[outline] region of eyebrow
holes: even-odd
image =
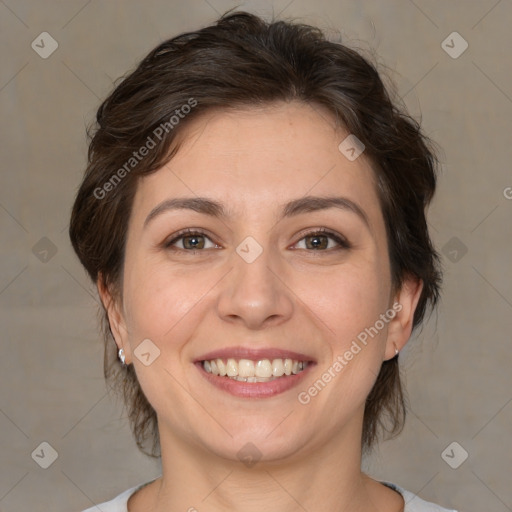
[[[365,211],[355,202],[347,198],[339,196],[306,196],[286,203],[282,209],[280,219],[291,217],[301,214],[323,210],[331,208],[336,208],[354,213],[370,228],[369,220]],[[203,214],[218,218],[227,219],[230,215],[221,203],[211,199],[203,197],[181,197],[165,200],[150,211],[144,222],[144,228],[154,219],[165,212],[176,210],[188,209]]]

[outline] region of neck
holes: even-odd
[[[161,427],[162,476],[155,490],[152,510],[160,512],[171,510],[221,512],[230,511],[259,512],[263,510],[270,512],[294,512],[298,510],[363,511],[367,512],[377,510],[372,503],[375,493],[375,486],[370,490],[368,477],[361,472],[360,425],[354,425],[335,435],[330,443],[316,446],[312,444],[302,447],[295,453],[277,460],[265,460],[264,455],[252,468],[237,460],[232,460],[222,457],[175,436]]]

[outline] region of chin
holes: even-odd
[[[250,468],[256,462],[276,463],[292,457],[305,445],[305,433],[293,432],[289,430],[285,432],[276,427],[279,421],[267,422],[257,428],[253,425],[249,426],[240,426],[236,428],[232,423],[228,430],[233,437],[223,436],[214,439],[210,436],[204,440],[206,448],[217,456],[233,461],[244,462]]]

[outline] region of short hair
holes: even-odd
[[[392,284],[397,291],[408,276],[422,280],[423,286],[413,319],[413,330],[422,323],[429,305],[432,310],[438,301],[441,279],[440,260],[430,240],[425,213],[435,191],[438,163],[433,143],[397,99],[393,101],[374,64],[360,52],[339,42],[330,41],[319,28],[290,21],[266,21],[250,13],[228,11],[213,24],[197,31],[181,34],[158,45],[115,88],[98,109],[94,127],[89,132],[90,141],[87,168],[72,209],[69,233],[73,248],[93,282],[101,281],[115,297],[120,297],[127,227],[139,178],[157,170],[170,161],[180,147],[178,136],[192,119],[214,109],[222,111],[293,101],[326,108],[341,126],[360,140],[375,175],[377,192],[386,228]],[[150,456],[158,456],[159,445],[157,415],[140,387],[133,365],[122,367],[117,357],[117,349],[103,305],[102,324],[105,344],[104,373],[106,380],[124,398],[132,431],[139,449]],[[361,443],[363,452],[368,452],[384,431],[392,437],[403,429],[406,413],[406,398],[401,383],[397,357],[382,363],[377,379],[365,403]],[[143,157],[133,152],[150,145],[150,139],[154,146]],[[148,441],[153,444],[150,450],[144,448]]]

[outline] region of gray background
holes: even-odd
[[[1,66],[0,95],[2,150],[0,184],[1,267],[0,274],[1,341],[0,374],[0,511],[5,512],[24,510],[79,511],[160,474],[159,464],[136,451],[121,405],[108,395],[102,377],[102,344],[97,328],[98,303],[95,291],[73,254],[67,236],[70,207],[84,167],[86,151],[85,127],[92,119],[100,100],[110,91],[113,80],[130,69],[157,43],[178,33],[208,24],[236,3],[228,0],[156,1],[45,1],[0,0]],[[512,6],[510,0],[408,1],[281,0],[238,4],[242,8],[265,15],[272,12],[316,24],[335,36],[337,28],[351,44],[376,50],[412,114],[422,117],[425,131],[441,145],[442,176],[429,219],[434,241],[443,255],[445,282],[443,300],[437,313],[401,354],[411,405],[406,430],[397,440],[383,443],[365,466],[374,477],[394,482],[430,500],[462,511],[511,512],[512,394],[510,342],[512,327],[511,231],[512,197],[512,107],[511,34]],[[44,60],[30,45],[44,31],[58,41],[58,49]],[[470,46],[457,58],[450,57],[441,43],[456,30]],[[50,451],[41,444],[50,443],[59,457],[45,470],[39,464],[50,461]],[[446,40],[453,54],[462,48],[460,39]],[[461,463],[465,450],[469,457],[455,470],[445,462]],[[445,449],[454,441],[460,444],[444,453]]]

